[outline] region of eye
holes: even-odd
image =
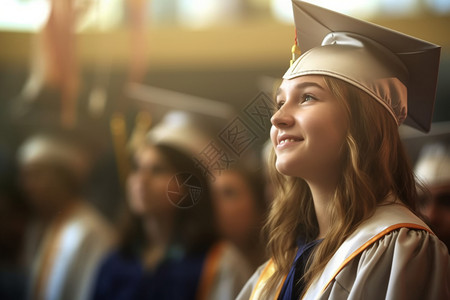
[[[313,96],[309,94],[304,94],[301,99],[301,103],[309,102],[310,101],[315,100],[317,99]]]

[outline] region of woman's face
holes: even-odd
[[[175,174],[169,164],[161,154],[158,149],[150,146],[145,146],[137,151],[134,157],[134,169],[128,178],[127,185],[128,197],[128,201],[132,212],[138,215],[157,214],[164,214],[172,212],[174,208],[167,195],[169,182]]]
[[[428,195],[422,195],[420,210],[422,214],[426,217],[432,229],[441,240],[450,248],[450,182],[437,184],[427,186],[429,193]]]
[[[223,234],[225,238],[229,239],[233,242],[240,244],[250,240],[255,231],[259,230],[260,218],[255,197],[252,192],[250,187],[240,173],[233,171],[225,171],[217,177],[213,184],[213,196],[219,230]]]
[[[64,204],[68,194],[67,183],[64,181],[61,173],[56,166],[46,162],[31,162],[21,166],[20,173],[20,183],[23,190],[31,207],[38,212],[45,213],[51,211]]]
[[[271,139],[275,149],[276,157],[276,169],[283,174],[302,178],[306,180],[323,180],[330,179],[335,180],[339,174],[342,150],[348,127],[347,114],[344,107],[330,91],[321,76],[303,76],[283,81],[277,93],[276,101],[278,108],[272,118]]]

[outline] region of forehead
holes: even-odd
[[[294,90],[299,90],[304,89],[308,87],[313,87],[324,90],[328,90],[323,76],[313,75],[304,75],[306,76],[301,76],[290,79],[283,79],[277,91],[277,96]]]

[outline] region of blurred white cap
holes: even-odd
[[[80,179],[84,177],[88,170],[88,162],[87,158],[80,149],[73,144],[51,136],[42,134],[33,136],[25,141],[18,150],[18,163],[22,166],[38,163],[53,164],[63,166],[76,175]]]
[[[185,153],[195,156],[199,155],[202,150],[206,147],[210,139],[208,135],[196,124],[196,120],[192,114],[182,111],[171,111],[166,114],[164,118],[148,132],[147,137],[150,142],[157,145],[160,144],[171,146]]]
[[[424,146],[421,152],[418,160],[415,166],[415,172],[417,177],[424,183],[428,185],[434,185],[446,183],[450,183],[450,146],[442,143],[435,143]]]

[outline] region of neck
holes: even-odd
[[[308,182],[311,191],[314,204],[315,211],[318,222],[319,228],[319,233],[318,238],[324,238],[330,227],[330,215],[328,209],[329,204],[333,196],[335,189],[336,184],[332,184],[314,183]]]
[[[174,224],[172,216],[162,215],[154,215],[149,215],[143,219],[143,224],[146,237],[148,240],[150,245],[155,245],[153,246],[162,245],[168,245],[171,241]]]
[[[43,206],[36,209],[37,217],[45,223],[51,222],[56,218],[67,211],[71,210],[80,200],[77,198],[66,195],[59,197],[55,197],[54,201],[49,201],[47,205]]]
[[[165,216],[161,216],[153,215],[147,217],[143,220],[143,224],[146,237],[148,241],[147,245],[148,245],[143,254],[144,264],[149,268],[153,268],[163,259],[167,249],[170,245],[173,229],[173,222],[172,218]]]

